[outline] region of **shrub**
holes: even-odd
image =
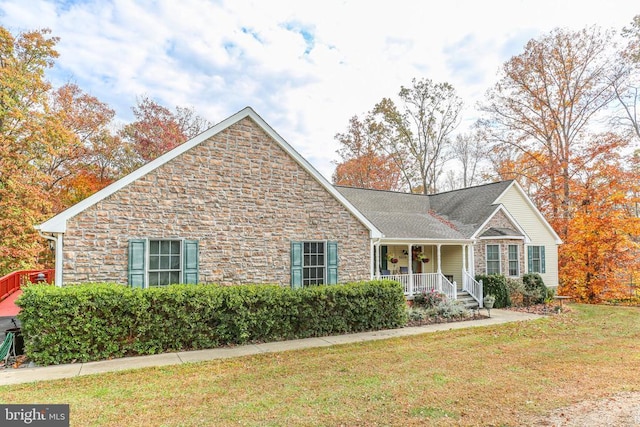
[[[528,273],[523,276],[523,281],[526,292],[525,296],[525,300],[529,300],[531,304],[543,303],[547,297],[549,293],[548,289],[545,284],[541,276],[537,273]]]
[[[32,285],[25,288],[17,303],[22,309],[19,315],[22,325],[26,354],[36,363],[43,365],[98,360],[124,356],[208,348],[252,342],[260,342],[400,327],[406,324],[406,303],[401,284],[390,281],[371,281],[342,285],[320,286],[294,290],[275,285],[220,286],[216,285],[174,285],[160,288],[136,289],[114,284],[86,284],[59,288],[46,285]]]
[[[434,307],[438,304],[446,299],[446,295],[437,291],[433,289],[430,291],[424,291],[420,293],[414,295],[413,300],[413,304],[419,307],[429,308]]]
[[[520,279],[506,278],[506,285],[511,305],[518,306],[522,305],[524,302],[524,298],[526,291],[523,281]]]
[[[506,279],[504,275],[478,275],[474,278],[477,280],[482,280],[483,284],[483,295],[491,294],[491,295],[495,296],[495,301],[494,308],[503,308],[511,305]]]
[[[436,315],[437,315],[446,319],[459,318],[465,318],[470,316],[471,312],[459,301],[445,300],[441,301],[434,307]]]

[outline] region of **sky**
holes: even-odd
[[[56,87],[71,81],[115,110],[119,122],[130,122],[136,99],[146,95],[167,108],[189,107],[214,124],[249,105],[329,181],[338,161],[336,133],[346,131],[350,117],[366,115],[383,97],[395,98],[402,86],[409,87],[413,78],[451,83],[466,105],[458,132],[464,132],[475,121],[477,104],[497,81],[501,64],[522,52],[527,41],[543,36],[556,28],[576,30],[594,25],[619,30],[630,23],[640,11],[638,0],[450,0],[446,1],[288,0],[251,1],[247,0],[0,0],[0,24],[14,34],[48,27],[59,41],[56,47],[60,55],[47,77]]]

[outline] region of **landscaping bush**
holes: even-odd
[[[483,295],[492,294],[495,298],[494,308],[502,308],[510,306],[511,304],[507,287],[507,281],[505,275],[478,275],[474,278],[477,280],[482,280],[483,284]]]
[[[208,348],[252,342],[260,342],[400,327],[406,323],[405,299],[401,285],[391,281],[369,281],[344,285],[318,286],[295,290],[275,285],[220,286],[216,285],[177,285],[142,290],[114,284],[83,284],[60,288],[46,285],[32,285],[25,288],[17,303],[22,309],[18,317],[21,321],[27,356],[36,363],[43,365],[96,360],[135,355]]]
[[[526,291],[523,281],[520,279],[506,278],[506,284],[510,302],[514,306],[520,306],[524,304]]]
[[[545,284],[541,276],[537,273],[528,273],[523,276],[523,281],[526,292],[525,296],[525,300],[529,300],[531,304],[543,303],[547,297],[549,293],[548,289]]]
[[[442,301],[446,300],[446,295],[433,289],[430,291],[424,291],[420,293],[414,294],[413,299],[413,304],[418,307],[430,308],[434,307]]]

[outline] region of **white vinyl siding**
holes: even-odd
[[[524,251],[524,256],[528,255],[528,246],[545,246],[545,273],[539,273],[547,286],[558,286],[558,243],[554,234],[549,230],[544,222],[536,213],[523,194],[513,184],[495,203],[502,203],[512,216],[522,228],[531,240],[527,242]],[[528,258],[523,267],[528,268]]]

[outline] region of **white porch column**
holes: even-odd
[[[441,261],[441,244],[437,244],[437,265],[438,281],[437,279],[438,287],[438,291],[442,293],[442,282]]]
[[[462,244],[462,289],[466,291],[467,285],[466,287],[467,281],[467,276],[466,276],[468,261],[468,245],[464,244],[463,246]]]
[[[408,247],[408,257],[407,255],[408,261],[407,260],[408,267],[409,291],[409,295],[413,295],[414,293],[414,284],[412,266],[412,244],[409,244]]]
[[[55,286],[59,287],[63,287],[63,234],[58,232],[55,236],[55,275],[54,280]]]
[[[473,277],[475,277],[475,269],[474,250],[474,246],[475,245],[471,244],[468,245],[468,249],[469,265],[468,270],[469,274]]]

